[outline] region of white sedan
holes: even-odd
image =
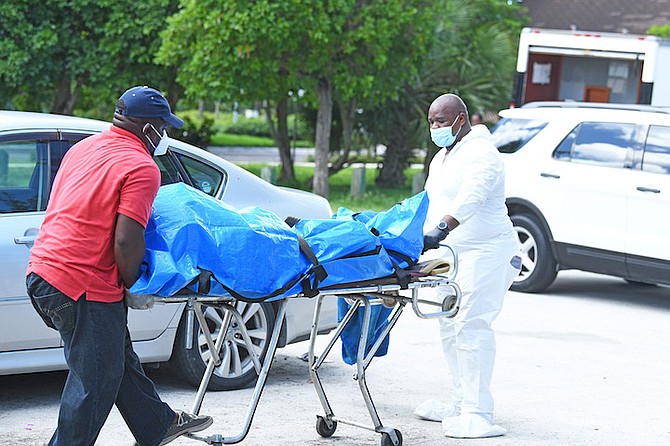
[[[0,375],[67,369],[58,332],[45,326],[33,308],[26,293],[25,274],[30,249],[43,219],[52,182],[63,156],[74,143],[90,135],[108,128],[110,123],[80,118],[35,113],[0,111]],[[279,217],[330,218],[331,208],[327,200],[314,194],[292,189],[277,187],[211,153],[171,138],[169,153],[155,159],[162,175],[162,184],[184,182],[239,209],[249,206],[258,206],[275,212]],[[142,311],[130,310],[129,327],[136,351],[144,363],[161,363],[169,360],[187,381],[198,385],[210,353],[196,322],[186,317],[185,304],[166,304]],[[226,334],[231,340],[225,343],[224,360],[216,369],[210,383],[210,389],[231,389],[245,387],[255,382],[256,374],[250,356],[235,327]],[[274,323],[275,307],[273,303],[253,304],[239,303],[238,310],[243,314],[247,329],[259,354],[264,356]],[[290,299],[278,346],[282,346],[309,338],[314,303],[306,299]],[[334,299],[328,299],[323,313],[324,329],[329,330],[336,326],[336,307]],[[206,316],[209,327],[216,337],[221,324],[221,314],[209,307]]]

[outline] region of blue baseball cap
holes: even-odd
[[[182,120],[172,113],[170,106],[167,100],[161,93],[154,89],[146,86],[137,86],[129,89],[123,93],[117,102],[116,112],[124,116],[155,119],[160,118],[175,128],[182,128],[184,124]]]

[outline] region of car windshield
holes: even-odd
[[[491,130],[493,140],[495,145],[501,153],[513,153],[517,151],[522,147],[547,125],[547,121],[525,119],[502,118]]]

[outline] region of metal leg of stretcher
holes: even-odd
[[[379,417],[367,385],[365,372],[375,354],[381,347],[385,338],[394,326],[403,310],[405,304],[404,300],[399,300],[389,318],[389,323],[365,356],[365,351],[368,338],[368,330],[372,303],[368,297],[362,294],[348,296],[356,299],[347,313],[321,356],[316,361],[314,352],[316,333],[318,333],[318,323],[323,296],[319,296],[314,316],[309,352],[310,374],[316,390],[326,415],[325,417],[317,417],[316,429],[321,436],[328,437],[334,433],[338,422],[374,431],[382,434],[382,446],[398,446],[402,444],[402,437],[399,430],[383,426]],[[358,383],[363,398],[373,423],[372,427],[347,419],[335,416],[326,396],[324,388],[318,375],[318,369],[334,345],[339,336],[354,315],[362,303],[364,307],[364,314],[362,330],[362,335],[359,342],[356,365],[357,365],[357,372],[354,378]]]
[[[216,303],[216,299],[203,299],[203,302],[199,302],[197,297],[188,299],[189,310],[194,312],[202,330],[211,353],[206,369],[198,389],[191,413],[199,414],[214,368],[221,362],[220,354],[226,338],[225,334],[233,317],[239,322],[241,327],[245,326],[241,315],[235,308],[233,303]],[[220,434],[211,435],[206,437],[188,433],[188,437],[216,446],[239,443],[247,436],[273,361],[286,311],[287,299],[279,301],[279,307],[269,345],[262,365],[249,336],[244,328],[240,331],[258,374],[258,378],[251,399],[249,403],[241,432],[234,436],[224,436]],[[212,341],[212,336],[208,329],[202,310],[202,306],[214,306],[224,309],[225,314],[216,344]],[[168,302],[176,300],[164,299]]]
[[[338,290],[341,294],[332,293],[332,296],[349,297],[354,300],[320,356],[315,356],[315,343],[318,330],[322,301],[327,294],[320,294],[316,303],[310,339],[309,354],[310,374],[317,394],[324,410],[326,416],[317,416],[316,431],[323,437],[329,437],[334,434],[338,422],[374,431],[382,435],[381,442],[382,446],[402,446],[402,436],[399,430],[383,426],[375,407],[367,385],[365,371],[382,345],[386,337],[394,327],[403,311],[406,304],[410,303],[416,315],[425,319],[441,317],[452,317],[456,315],[460,301],[461,290],[455,283],[445,279],[440,282],[414,283],[411,287],[412,298],[405,297],[395,293],[400,287],[386,286],[358,287],[365,292],[357,292],[353,289]],[[355,315],[362,303],[364,307],[364,314],[356,361],[357,372],[354,377],[358,382],[361,393],[373,423],[372,427],[340,417],[335,415],[326,395],[318,370],[346,327]],[[380,304],[382,298],[387,303],[393,302],[394,306],[386,326],[366,355],[365,348],[367,344],[372,305]],[[441,302],[429,301],[419,298],[418,289],[423,286],[445,286],[454,292]],[[422,305],[437,307],[439,311],[426,313],[422,309]]]

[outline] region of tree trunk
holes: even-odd
[[[320,78],[317,87],[318,107],[316,124],[315,147],[315,168],[313,180],[313,191],[317,194],[327,198],[329,193],[328,174],[329,148],[331,127],[332,123],[332,87],[329,79],[325,78]]]
[[[355,107],[356,103],[355,98],[346,103],[337,100],[340,113],[340,118],[342,125],[342,140],[343,146],[338,158],[329,169],[329,174],[331,175],[338,172],[348,163],[351,150],[355,111]]]
[[[403,186],[405,181],[404,172],[409,165],[409,161],[411,154],[410,140],[411,130],[406,123],[402,123],[398,122],[392,129],[388,136],[386,147],[387,147],[380,173],[376,181],[377,185],[385,187],[399,187]]]
[[[74,87],[73,89],[73,82],[69,77],[65,76],[60,80],[52,109],[52,113],[72,115],[74,107],[78,98],[81,88],[82,82],[81,78],[74,81]]]
[[[201,100],[198,101],[198,113],[199,117],[201,120],[204,119],[205,105],[205,101],[201,99]]]
[[[283,98],[278,103],[276,107],[277,121],[277,130],[274,139],[278,147],[280,157],[281,165],[279,180],[284,181],[295,181],[295,176],[294,167],[291,152],[289,131],[288,130],[288,98]]]

